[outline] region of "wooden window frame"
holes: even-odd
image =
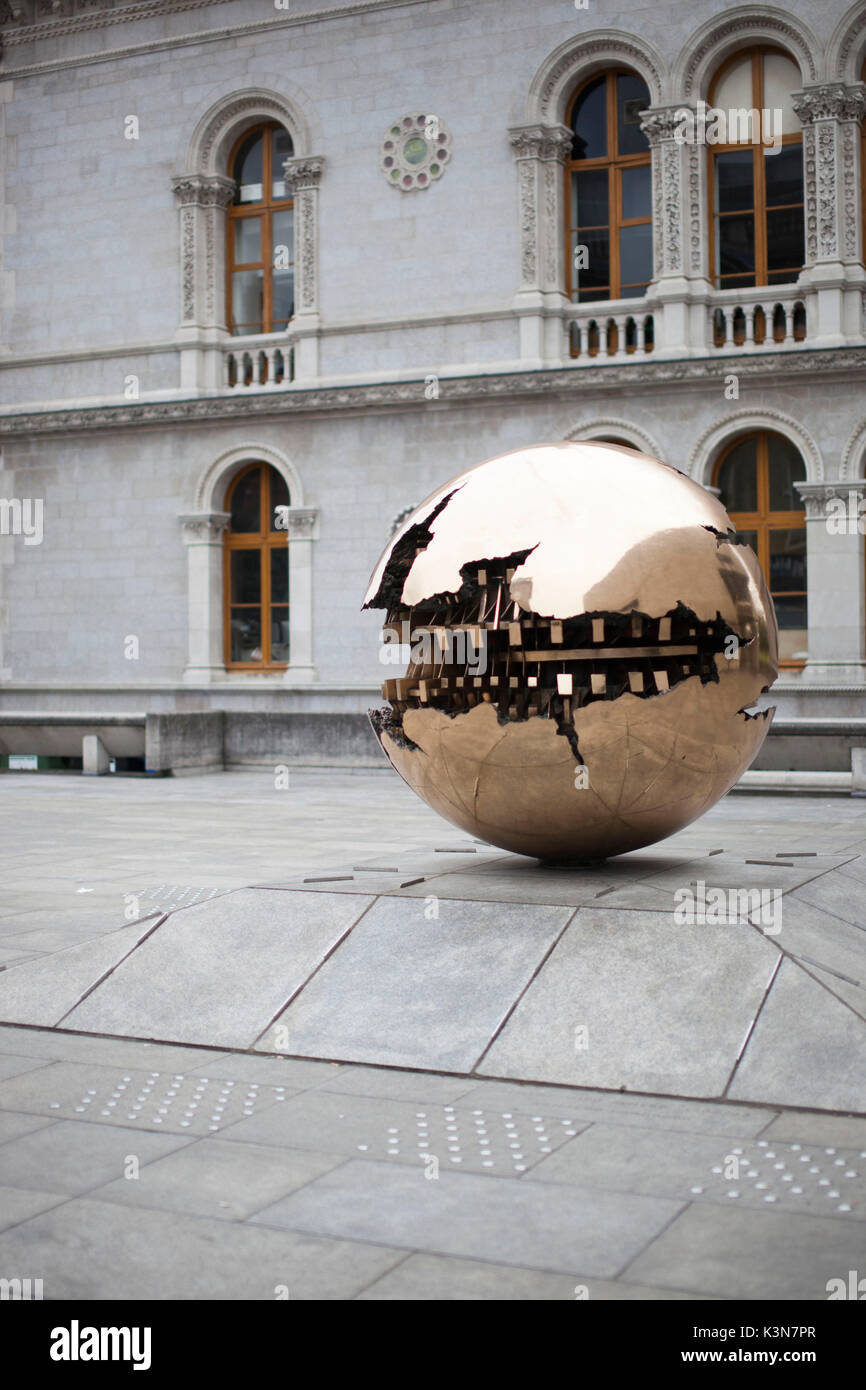
[[[280,476],[271,463],[255,461],[242,468],[233,478],[226,495],[225,510],[230,512],[233,494],[243,478],[256,471],[260,474],[259,489],[260,523],[258,532],[232,532],[229,527],[224,534],[223,591],[224,597],[224,662],[226,670],[258,672],[267,671],[284,672],[291,662],[291,634],[288,662],[271,662],[271,574],[270,551],[277,548],[288,549],[288,534],[286,530],[274,530],[271,521],[271,473]],[[234,662],[231,657],[231,609],[240,607],[258,608],[261,614],[262,660],[257,662]],[[231,600],[231,553],[240,549],[257,550],[260,554],[260,602],[256,604],[233,604]],[[289,590],[287,604],[274,605],[286,608],[290,635],[291,594]]]
[[[572,301],[584,305],[595,303],[609,303],[621,297],[619,231],[625,227],[639,225],[652,225],[652,199],[649,217],[622,219],[621,170],[652,164],[651,149],[638,154],[618,155],[616,88],[616,77],[627,75],[643,80],[639,74],[626,67],[607,68],[604,74],[594,73],[576,88],[569,102],[565,123],[571,127],[575,105],[582,94],[603,74],[605,80],[607,155],[587,160],[567,159],[565,166],[565,197],[566,294],[570,301],[576,288],[573,284],[573,260],[572,233],[578,230],[571,225],[571,193],[572,177],[575,173],[603,169],[608,170],[608,222],[596,228],[584,227],[583,231],[607,229],[609,237],[609,279],[607,299]],[[648,92],[647,104],[652,103]],[[637,299],[645,297],[645,290]]]
[[[279,122],[271,121],[247,128],[234,144],[227,165],[230,177],[235,178],[235,161],[241,148],[251,135],[259,132],[263,139],[262,200],[255,202],[229,205],[227,210],[226,285],[226,319],[230,335],[242,337],[286,332],[292,319],[278,329],[273,329],[273,254],[265,255],[265,248],[273,248],[273,213],[294,210],[294,201],[292,195],[279,200],[273,197],[273,148],[272,131],[285,129]],[[233,313],[233,273],[239,270],[263,270],[263,327],[237,334]],[[262,220],[260,248],[263,257],[259,261],[235,263],[234,258],[236,221],[260,216]],[[289,248],[293,258],[295,248]]]
[[[747,291],[752,288],[782,289],[786,284],[794,284],[803,268],[802,263],[795,272],[792,266],[772,274],[793,274],[793,279],[769,283],[767,265],[767,215],[764,147],[760,140],[753,140],[750,146],[741,141],[707,145],[707,191],[709,226],[709,280],[715,288]],[[742,151],[752,149],[752,207],[719,216],[752,216],[754,231],[754,284],[750,286],[727,286],[723,281],[744,278],[733,273],[723,276],[717,273],[715,267],[716,236],[715,179],[715,155],[731,151]],[[752,102],[750,108],[763,112],[764,106],[763,58],[770,54],[777,54],[793,61],[788,51],[772,45],[763,45],[745,52],[751,57],[752,75]],[[713,107],[718,83],[728,69],[743,59],[745,51],[739,50],[727,58],[715,72],[708,93],[707,108]],[[798,203],[773,206],[773,212],[802,207],[805,221],[805,178],[803,174],[803,199]],[[781,146],[799,145],[802,150],[802,132],[781,136]]]
[[[757,442],[756,459],[757,510],[753,512],[728,512],[736,532],[751,531],[756,533],[757,555],[771,597],[804,597],[808,600],[808,562],[806,588],[801,590],[770,591],[770,532],[776,530],[806,529],[805,510],[787,511],[771,511],[769,505],[769,437],[775,431],[758,429],[738,435],[725,446],[716,463],[713,472],[713,483],[717,487],[723,465],[729,454],[747,439],[755,438]],[[780,669],[802,669],[806,659],[780,659]]]

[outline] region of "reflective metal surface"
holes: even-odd
[[[631,450],[597,443],[564,443],[519,450],[480,464],[439,489],[408,517],[385,549],[371,580],[364,606],[386,609],[386,637],[412,646],[408,670],[382,687],[390,708],[370,715],[385,753],[409,785],[443,816],[483,839],[512,851],[554,860],[602,858],[655,842],[696,818],[722,795],[752,761],[766,734],[770,718],[742,713],[777,676],[777,637],[774,611],[757,559],[734,535],[727,513],[715,497],[676,470]]]

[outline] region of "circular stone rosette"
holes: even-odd
[[[753,708],[778,674],[775,612],[757,559],[715,496],[675,469],[630,449],[596,442],[543,445],[517,450],[471,468],[440,488],[403,520],[375,568],[364,606],[386,612],[381,657],[397,657],[382,686],[387,708],[371,711],[372,725],[388,758],[407,783],[437,812],[472,835],[507,850],[552,861],[583,861],[617,855],[661,840],[700,816],[736,782],[764,741],[772,712]]]
[[[451,157],[452,142],[450,133],[438,116],[427,113],[414,113],[399,118],[390,125],[383,138],[380,153],[380,166],[390,184],[403,192],[426,188],[441,177]]]

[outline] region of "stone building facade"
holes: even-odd
[[[211,0],[0,0],[0,153],[4,211],[0,229],[0,521],[0,713],[229,711],[281,717],[240,747],[239,761],[279,758],[282,721],[295,720],[312,760],[364,754],[361,716],[378,694],[378,615],[359,611],[366,580],[399,515],[465,466],[511,448],[568,438],[621,440],[715,486],[724,452],[744,438],[782,438],[802,460],[792,504],[805,524],[807,611],[773,695],[783,715],[812,717],[862,714],[866,684],[866,394],[866,278],[863,231],[866,3],[723,4],[718,0],[668,0],[635,10],[610,0]],[[770,53],[764,81],[788,72],[785,137],[802,153],[802,254],[792,278],[726,271],[712,149],[680,137],[684,110],[696,114],[746,55]],[[597,297],[580,278],[570,214],[577,98],[608,74],[629,74],[644,94],[611,118],[640,126],[651,172],[652,277],[641,291]],[[226,582],[233,485],[256,464],[288,490],[288,662],[264,661]],[[258,217],[255,179],[246,205],[238,162],[257,130],[273,144],[273,217],[291,206],[294,303],[288,325],[238,332],[238,305],[274,272],[263,250],[254,271],[238,271],[237,211]],[[610,211],[607,237],[619,237],[624,272],[629,241]],[[766,211],[764,255],[772,259],[777,225]],[[41,502],[41,537],[23,532]]]

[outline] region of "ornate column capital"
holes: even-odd
[[[323,170],[325,161],[323,156],[304,156],[300,157],[289,157],[284,162],[283,167],[287,190],[296,193],[303,189],[311,189],[318,188]]]
[[[866,479],[844,479],[826,480],[818,482],[795,482],[794,486],[804,501],[807,521],[825,518],[828,505],[831,501],[840,501],[847,504],[852,496],[857,503],[866,496]]]
[[[317,538],[317,525],[319,513],[317,508],[310,508],[290,506],[286,509],[287,519],[287,528],[289,542],[298,541],[310,541]]]
[[[640,115],[640,128],[647,137],[651,147],[664,142],[676,139],[678,130],[683,127],[683,113],[694,109],[682,103],[670,106],[649,108]]]
[[[212,207],[226,207],[232,202],[235,190],[235,181],[222,175],[183,174],[173,176],[171,182],[176,201],[180,207],[192,206],[205,208]]]
[[[180,514],[179,519],[181,523],[184,544],[215,544],[220,542],[230,523],[231,517],[229,512],[201,512],[201,513]]]
[[[564,163],[570,155],[574,135],[569,128],[559,124],[550,126],[539,124],[511,127],[508,132],[510,144],[517,159],[538,159],[544,161],[552,159]]]
[[[849,85],[838,82],[811,85],[792,94],[792,104],[803,126],[826,120],[860,122],[866,114],[866,84],[860,82]]]

